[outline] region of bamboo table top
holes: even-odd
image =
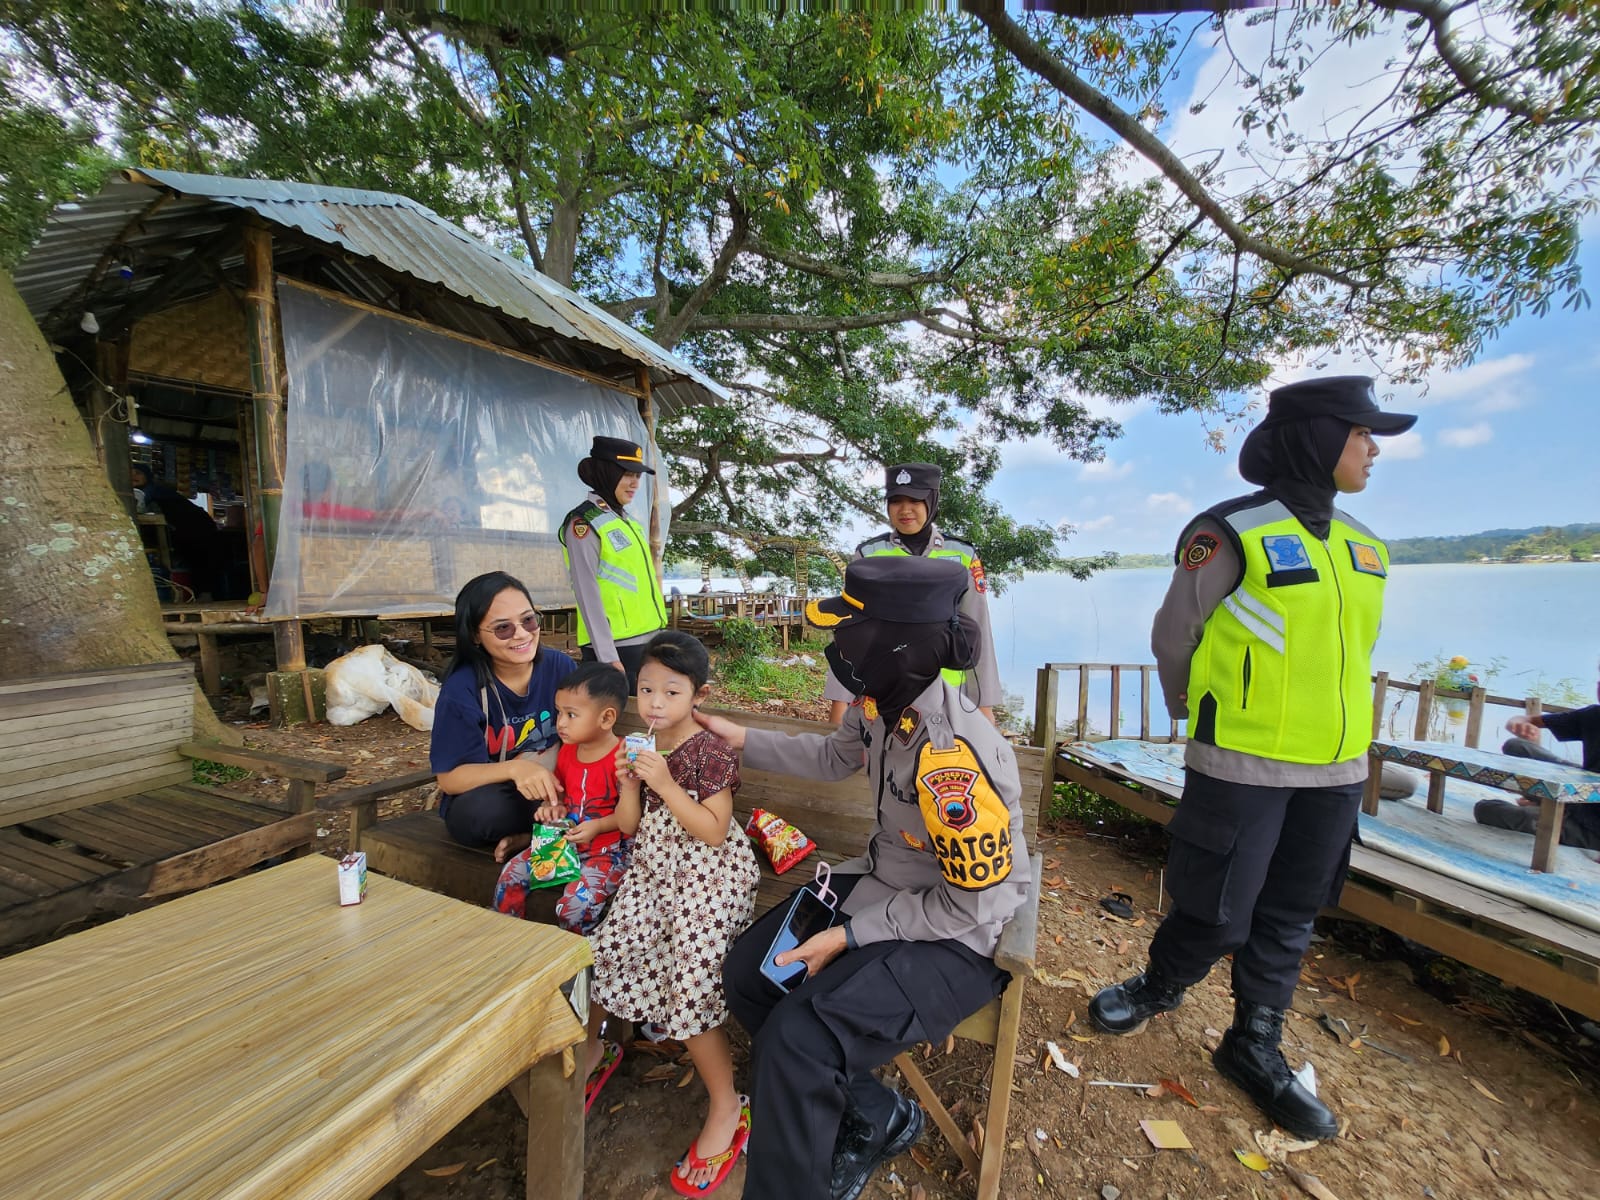
[[[6,1028],[0,1048],[0,1192],[33,1200],[367,1198],[476,1107],[543,1057],[583,1039],[584,1029],[558,988],[592,961],[586,940],[550,927],[519,921],[370,873],[364,903],[340,908],[334,860],[314,855],[263,871],[0,960],[0,993]]]

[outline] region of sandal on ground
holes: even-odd
[[[685,1156],[669,1173],[669,1183],[677,1194],[688,1197],[703,1197],[717,1189],[727,1178],[747,1144],[751,1125],[751,1117],[749,1097],[741,1095],[739,1121],[731,1142],[725,1151],[702,1160],[697,1151],[697,1139],[690,1146]],[[687,1159],[690,1172],[706,1169],[714,1169],[716,1173],[707,1183],[697,1185],[688,1183],[678,1170]]]
[[[1133,897],[1126,892],[1114,891],[1109,895],[1100,899],[1098,903],[1101,908],[1115,916],[1125,919],[1132,919],[1134,915],[1133,902]]]
[[[602,1043],[603,1048],[601,1059],[590,1073],[585,1084],[585,1114],[587,1115],[604,1085],[618,1067],[623,1052],[621,1045],[614,1042],[607,1041]]]

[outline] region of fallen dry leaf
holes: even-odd
[[[491,1158],[478,1164],[474,1169],[475,1172],[480,1172],[490,1166],[498,1162],[498,1158]]]
[[[1199,1104],[1186,1087],[1175,1081],[1163,1078],[1159,1080],[1159,1086],[1182,1099],[1191,1106],[1198,1108]]]
[[[1409,1017],[1395,1012],[1394,1016],[1400,1021],[1411,1026],[1418,1026],[1424,1023],[1421,1020]]]
[[[954,1053],[956,1041],[953,1031],[947,1038],[944,1047],[944,1054],[947,1056]]]
[[[1441,1057],[1449,1057],[1451,1049],[1447,1037],[1441,1034],[1438,1040],[1438,1055]]]
[[[664,1063],[653,1067],[643,1075],[643,1080],[647,1082],[661,1081],[672,1078],[677,1074],[677,1066],[672,1063]]]
[[[1262,1172],[1269,1170],[1272,1165],[1270,1161],[1261,1154],[1235,1149],[1234,1154],[1240,1163],[1253,1171]]]
[[[1284,1169],[1294,1183],[1303,1191],[1315,1200],[1338,1200],[1337,1196],[1321,1182],[1317,1176],[1299,1171],[1285,1163]]]
[[[684,1087],[694,1079],[695,1075],[695,1069],[691,1066],[677,1082],[676,1087],[680,1089]]]
[[[910,1189],[910,1200],[926,1200],[926,1192],[923,1186],[919,1183],[914,1183]]]
[[[1469,1082],[1474,1089],[1487,1098],[1498,1104],[1505,1104],[1491,1090],[1476,1078],[1469,1077]]]
[[[424,1169],[423,1173],[428,1176],[438,1178],[454,1176],[463,1170],[467,1164],[463,1161],[445,1166]]]
[[[932,1156],[919,1145],[913,1145],[909,1153],[915,1163],[923,1170],[931,1170],[933,1161]]]

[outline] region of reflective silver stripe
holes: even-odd
[[[1223,605],[1241,624],[1261,641],[1281,654],[1285,652],[1285,642],[1281,633],[1262,623],[1250,612],[1237,602],[1234,594],[1224,599]]]
[[[598,578],[604,579],[631,592],[638,592],[636,577],[612,564],[602,560],[599,564],[596,574]]]
[[[1285,625],[1283,617],[1266,605],[1258,598],[1241,587],[1231,595],[1253,614],[1280,634],[1285,633]]]
[[[1224,518],[1229,525],[1241,535],[1256,527],[1296,519],[1291,511],[1280,501],[1268,499],[1264,503],[1230,513]]]

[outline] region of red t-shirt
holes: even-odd
[[[594,763],[579,760],[577,744],[563,743],[559,750],[554,773],[562,785],[569,815],[578,823],[613,815],[619,796],[619,789],[614,754],[607,754]],[[620,830],[599,835],[579,849],[581,858],[609,849],[623,839]]]

